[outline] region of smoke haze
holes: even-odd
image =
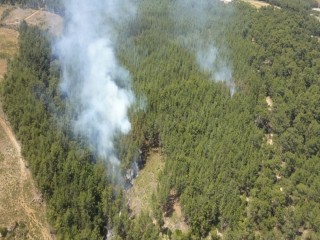
[[[136,9],[133,3],[128,0],[94,0],[90,1],[82,0],[66,0],[65,3],[67,23],[66,29],[62,37],[57,44],[57,49],[62,65],[63,77],[61,83],[61,89],[67,96],[73,112],[73,126],[75,134],[80,134],[86,138],[99,157],[105,159],[114,166],[120,165],[119,163],[113,141],[118,134],[125,134],[129,132],[131,127],[127,114],[128,110],[134,102],[134,96],[130,86],[130,75],[128,71],[121,66],[117,60],[114,49],[115,49],[118,35],[116,29],[120,25],[134,17]]]
[[[176,25],[175,30],[177,39],[182,46],[194,53],[197,62],[201,69],[209,74],[211,79],[215,81],[224,81],[230,90],[232,96],[234,92],[234,82],[232,76],[231,66],[221,52],[227,51],[222,44],[217,44],[216,40],[218,35],[223,35],[224,26],[220,23],[227,22],[232,13],[232,5],[227,6],[217,0],[176,0],[171,11],[171,15]]]

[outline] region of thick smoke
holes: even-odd
[[[74,130],[76,134],[80,134],[86,138],[99,157],[105,159],[115,167],[119,164],[113,141],[118,134],[125,134],[129,132],[131,127],[127,114],[128,110],[134,101],[134,95],[130,88],[130,77],[129,72],[122,67],[117,60],[115,50],[118,35],[117,30],[121,25],[132,18],[135,13],[135,6],[128,0],[66,0],[65,2],[67,25],[64,33],[57,45],[57,50],[62,64],[63,76],[61,84],[61,88],[63,92],[68,98],[72,111],[72,118]]]
[[[173,5],[171,15],[176,25],[175,29],[177,39],[186,49],[190,49],[195,55],[197,62],[202,70],[208,73],[213,81],[224,81],[230,90],[232,96],[234,92],[234,84],[231,67],[224,54],[227,50],[221,41],[218,45],[218,39],[223,36],[224,24],[228,20],[232,13],[232,5],[226,5],[217,0],[176,0]]]

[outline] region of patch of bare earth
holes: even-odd
[[[182,209],[180,204],[179,199],[174,199],[173,205],[172,207],[172,211],[169,216],[165,217],[164,218],[164,227],[166,227],[172,231],[180,230],[183,233],[188,233],[190,230],[190,228],[186,222],[186,220],[183,214]]]
[[[7,16],[2,20],[2,24],[7,27],[13,28],[17,28],[22,21],[26,21],[29,25],[36,25],[45,30],[47,30],[52,34],[56,36],[61,35],[63,30],[63,22],[64,22],[62,17],[56,14],[42,10],[28,9],[15,8],[10,11],[8,16]]]
[[[21,148],[10,127],[1,114],[0,123],[0,197],[0,227],[9,229],[8,237],[14,237],[14,239],[52,239],[46,220],[45,205],[40,194],[34,185],[33,179],[24,159],[22,157],[20,152]]]
[[[3,22],[4,25],[14,25],[18,23],[22,20],[23,20],[38,10],[30,9],[14,8],[16,9],[11,9],[8,16],[5,17],[2,22]]]
[[[0,82],[3,78],[5,73],[6,73],[7,69],[7,60],[5,59],[0,59]]]
[[[133,187],[128,190],[127,193],[128,204],[132,212],[135,216],[139,215],[142,211],[147,211],[152,218],[152,195],[156,194],[158,183],[158,177],[164,167],[164,157],[161,153],[159,149],[152,149],[148,154],[146,163],[143,169],[140,170],[138,176],[133,182]],[[164,221],[164,227],[169,228],[173,233],[175,230],[179,230],[184,233],[187,233],[190,229],[185,220],[180,204],[179,199],[173,196],[170,196],[172,200],[172,208],[169,214],[168,213],[163,217]]]
[[[4,28],[5,27],[0,27],[0,59],[8,59],[14,56],[18,49],[18,36],[19,36],[18,32],[12,29]]]
[[[153,149],[148,155],[146,163],[144,168],[139,171],[137,178],[133,180],[133,187],[128,190],[127,195],[128,203],[134,215],[139,215],[143,209],[144,211],[151,212],[152,210],[151,204],[152,198],[152,194],[157,192],[158,177],[164,166],[164,160],[161,154],[157,149]]]
[[[30,25],[35,25],[39,26],[44,29],[49,31],[51,34],[56,35],[61,35],[63,30],[63,18],[58,15],[45,11],[39,10],[25,19],[26,22]]]
[[[268,111],[271,112],[272,112],[273,105],[273,101],[271,97],[269,96],[266,97],[266,102],[268,106]],[[268,145],[273,145],[273,133],[268,133],[270,134],[266,134],[266,140]]]
[[[258,9],[263,8],[261,7],[265,7],[272,6],[271,4],[268,3],[263,1],[249,0],[241,0],[244,2],[248,3],[254,7]],[[275,9],[279,9],[281,8],[277,6],[273,6],[275,8]]]

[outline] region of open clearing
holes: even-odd
[[[18,36],[19,36],[18,32],[12,29],[1,27],[0,30],[0,59],[8,59],[14,56],[18,49]]]
[[[41,10],[34,13],[34,14],[30,16],[25,19],[28,24],[32,25],[36,25],[41,27],[46,30],[48,30],[51,34],[56,35],[61,35],[63,30],[63,19],[59,16],[50,12],[42,11]]]
[[[8,15],[2,19],[2,24],[6,27],[13,28],[17,28],[22,21],[26,21],[30,25],[36,25],[45,30],[48,30],[51,34],[57,36],[62,34],[63,28],[63,19],[61,16],[42,10],[29,9],[13,8],[11,7],[6,9],[10,10],[9,11]],[[5,7],[2,7],[0,11],[4,11]]]
[[[6,73],[7,69],[7,60],[5,59],[0,59],[0,82],[3,78],[5,73]]]
[[[134,180],[132,188],[127,191],[127,197],[129,206],[133,213],[133,215],[138,215],[143,211],[147,211],[152,218],[152,195],[156,193],[157,189],[158,181],[158,177],[164,167],[164,156],[161,154],[159,149],[152,149],[148,154],[146,163],[144,168],[139,171],[138,177]],[[184,233],[186,233],[189,231],[189,227],[186,222],[178,199],[172,197],[172,210],[168,216],[163,216],[164,222],[164,227],[169,229],[173,232],[179,230]]]
[[[244,0],[242,1],[246,2],[259,9],[260,8],[264,7],[271,6],[270,4],[262,1],[248,0]]]
[[[129,205],[134,215],[139,215],[143,209],[144,211],[150,212],[152,211],[151,202],[152,194],[157,191],[158,177],[164,166],[164,162],[162,157],[158,150],[154,150],[147,156],[147,161],[144,168],[138,172],[140,173],[134,181],[133,185],[134,186],[127,191],[127,196]]]

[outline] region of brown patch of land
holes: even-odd
[[[158,177],[164,166],[164,161],[163,157],[158,150],[152,150],[147,157],[147,161],[144,168],[140,170],[138,175],[136,179],[134,179],[133,183],[133,187],[127,191],[127,197],[130,208],[133,212],[134,215],[139,215],[143,209],[148,212],[152,212],[151,202],[153,193],[156,193],[157,189],[158,181]]]
[[[48,30],[51,34],[56,35],[61,35],[63,30],[63,18],[58,15],[45,11],[40,10],[31,15],[25,19],[28,24],[32,25],[36,25],[41,27],[46,30]]]
[[[0,81],[2,80],[7,70],[7,63],[8,59],[12,58],[17,52],[18,48],[18,36],[19,36],[18,32],[12,29],[11,29],[0,27]]]
[[[52,239],[46,220],[45,205],[40,194],[34,185],[33,179],[25,161],[20,153],[21,149],[19,143],[16,139],[10,127],[3,117],[1,112],[0,123],[0,198],[0,227],[8,229],[8,238],[17,239]]]
[[[5,73],[6,73],[7,69],[7,60],[5,59],[0,59],[0,82],[3,78]]]
[[[243,1],[248,3],[258,9],[264,7],[272,6],[269,4],[269,3],[261,1],[251,0],[243,0]]]
[[[151,217],[153,216],[152,203],[152,195],[156,194],[157,190],[158,182],[158,177],[164,167],[164,161],[165,157],[161,153],[159,149],[152,149],[148,154],[146,163],[144,168],[139,171],[138,177],[134,180],[132,188],[127,191],[128,204],[134,215],[138,215],[143,211],[141,210],[148,212]],[[166,214],[163,218],[164,222],[164,227],[169,229],[173,232],[179,230],[184,233],[187,233],[190,229],[185,220],[180,203],[178,198],[171,196],[172,201],[172,205],[170,210],[170,214]]]
[[[2,21],[3,24],[6,25],[13,25],[18,23],[22,20],[23,20],[38,10],[30,9],[14,8],[16,9],[11,9],[8,16],[5,17]]]
[[[9,10],[10,11],[13,7],[9,5],[0,5],[0,20],[3,16],[4,11]]]
[[[45,30],[47,30],[52,34],[56,36],[62,34],[63,28],[63,19],[61,16],[42,10],[29,9],[13,8],[15,9],[10,9],[8,16],[7,17],[6,15],[4,19],[2,19],[2,23],[5,27],[14,28],[16,29],[20,24],[22,21],[26,21],[29,25],[36,25]]]
[[[173,206],[173,210],[170,216],[171,217],[165,217],[164,220],[164,227],[166,227],[170,229],[172,231],[179,230],[183,233],[188,233],[190,230],[190,228],[188,224],[186,223],[179,200],[175,200]]]
[[[0,30],[0,59],[8,59],[14,56],[18,49],[18,36],[19,36],[18,32],[12,29],[1,27]]]

